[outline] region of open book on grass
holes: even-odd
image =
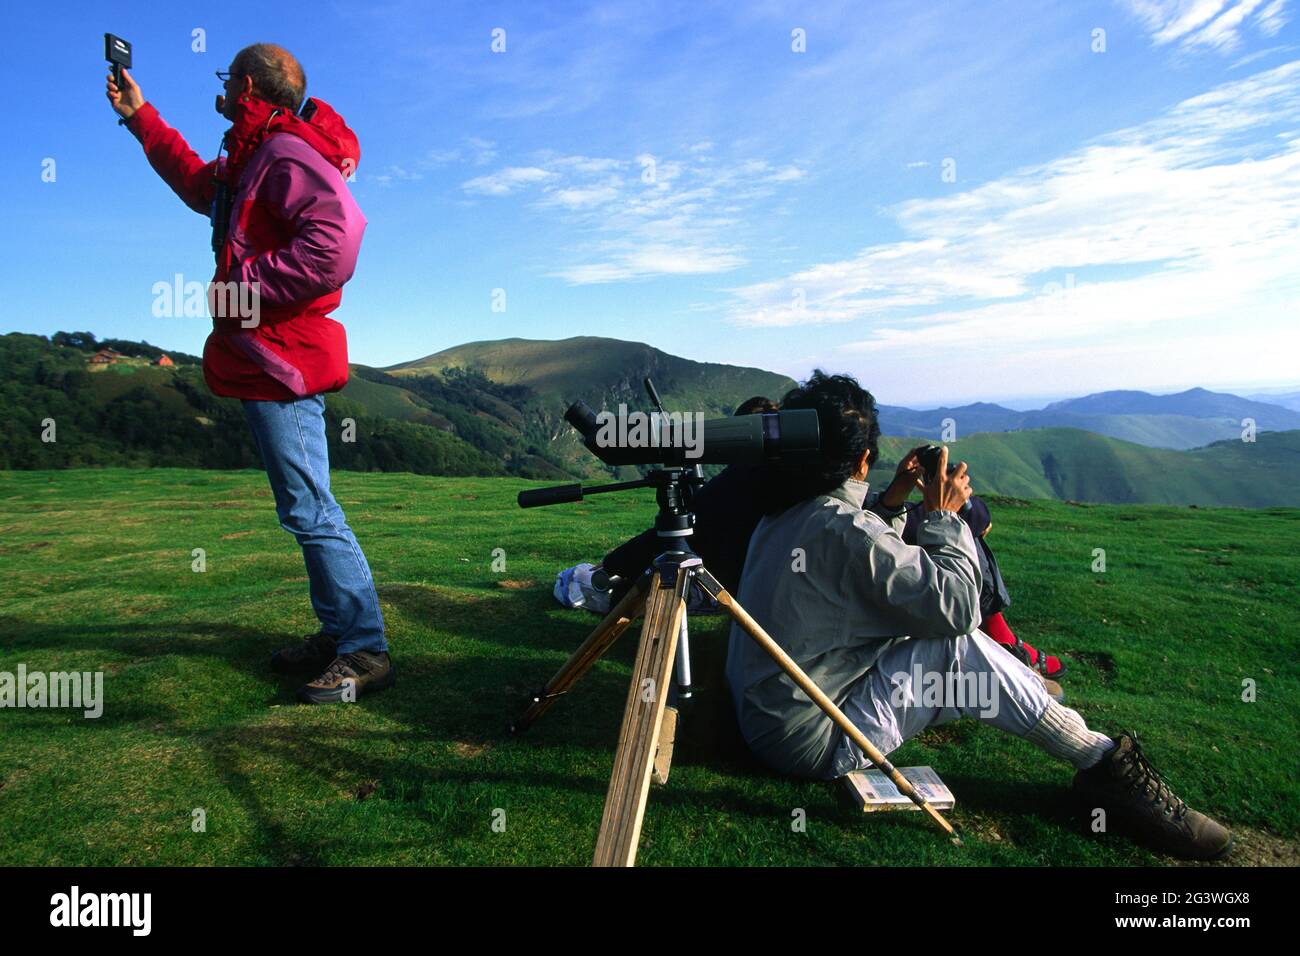
[[[904,795],[884,773],[876,769],[848,773],[843,779],[845,788],[853,802],[865,812],[888,810],[918,810],[919,808],[908,796]],[[956,802],[953,794],[930,766],[899,768],[902,774],[935,809],[944,810],[952,808]]]

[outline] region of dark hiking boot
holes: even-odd
[[[1212,819],[1190,808],[1173,793],[1144,755],[1135,734],[1121,733],[1114,748],[1094,767],[1078,771],[1074,780],[1075,793],[1091,807],[1105,809],[1108,828],[1129,833],[1136,839],[1158,849],[1187,859],[1210,860],[1224,856],[1232,848],[1232,837],[1228,830]]]
[[[1049,679],[1057,679],[1065,675],[1067,669],[1065,664],[1057,655],[1047,655],[1017,637],[1015,642],[1002,644],[1011,654],[1032,670]]]
[[[298,699],[305,703],[355,702],[361,695],[382,690],[392,686],[395,680],[395,673],[389,654],[358,651],[337,656],[319,677],[300,688],[297,694]]]
[[[274,671],[281,673],[303,673],[318,672],[329,664],[337,655],[337,636],[320,631],[307,637],[299,644],[278,651],[271,656],[271,666]]]

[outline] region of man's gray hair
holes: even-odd
[[[239,51],[232,64],[232,72],[251,77],[258,96],[270,103],[298,113],[305,95],[306,85],[305,73],[296,58],[281,46],[267,43],[256,43]]]

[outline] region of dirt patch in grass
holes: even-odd
[[[128,670],[148,665],[153,662],[150,658],[144,657],[135,657],[128,661],[113,661],[104,663],[99,667],[108,675],[116,675]]]
[[[6,787],[21,780],[29,774],[28,768],[18,768],[8,773],[7,775],[0,777],[0,791]]]
[[[378,782],[374,780],[367,780],[362,783],[352,792],[352,796],[359,801],[363,801],[375,793],[378,789]]]
[[[982,813],[961,812],[960,817],[960,834],[964,840],[972,838],[977,839],[983,842],[996,844],[1005,842],[1009,844],[1014,843],[1004,831],[1004,825],[996,818]]]
[[[17,545],[10,545],[0,546],[0,554],[6,554],[26,552],[37,550],[51,546],[53,542],[45,541],[35,541]]]
[[[531,579],[521,579],[517,580],[505,579],[501,579],[496,582],[498,587],[509,590],[525,590],[535,587],[537,582]]]
[[[220,536],[221,540],[225,540],[236,539],[250,536],[255,534],[256,532],[249,530],[224,534]]]
[[[960,744],[970,736],[976,724],[970,721],[954,721],[949,723],[928,728],[915,738],[921,744],[931,747]]]
[[[1085,652],[1077,651],[1065,656],[1076,662],[1079,667],[1085,668],[1093,673],[1102,684],[1108,684],[1112,682],[1117,668],[1111,655],[1100,652]]]
[[[1234,842],[1233,850],[1224,859],[1203,863],[1192,861],[1178,861],[1180,865],[1205,866],[1262,866],[1293,867],[1300,866],[1300,842],[1286,839],[1264,831],[1246,827],[1234,826],[1232,830]]]

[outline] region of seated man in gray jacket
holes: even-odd
[[[1229,852],[1230,832],[1175,796],[1144,755],[1134,734],[1109,737],[1089,729],[1079,713],[1052,701],[1038,676],[980,630],[980,570],[970,529],[957,513],[971,492],[964,462],[948,475],[946,447],[935,480],[923,484],[914,454],[905,458],[887,491],[870,496],[866,476],[876,457],[879,429],[874,399],[850,377],[819,372],[783,398],[782,409],[816,409],[822,433],[819,460],[770,467],[765,476],[766,513],[751,538],[737,599],[885,755],[926,728],[968,715],[1023,738],[1076,768],[1074,787],[1089,807],[1106,809],[1109,830],[1125,830],[1159,848],[1191,858],[1209,859]],[[732,627],[726,671],[742,733],[751,750],[775,771],[828,780],[870,765],[862,753],[737,625]],[[903,502],[919,484],[928,511],[913,547],[900,538]]]

